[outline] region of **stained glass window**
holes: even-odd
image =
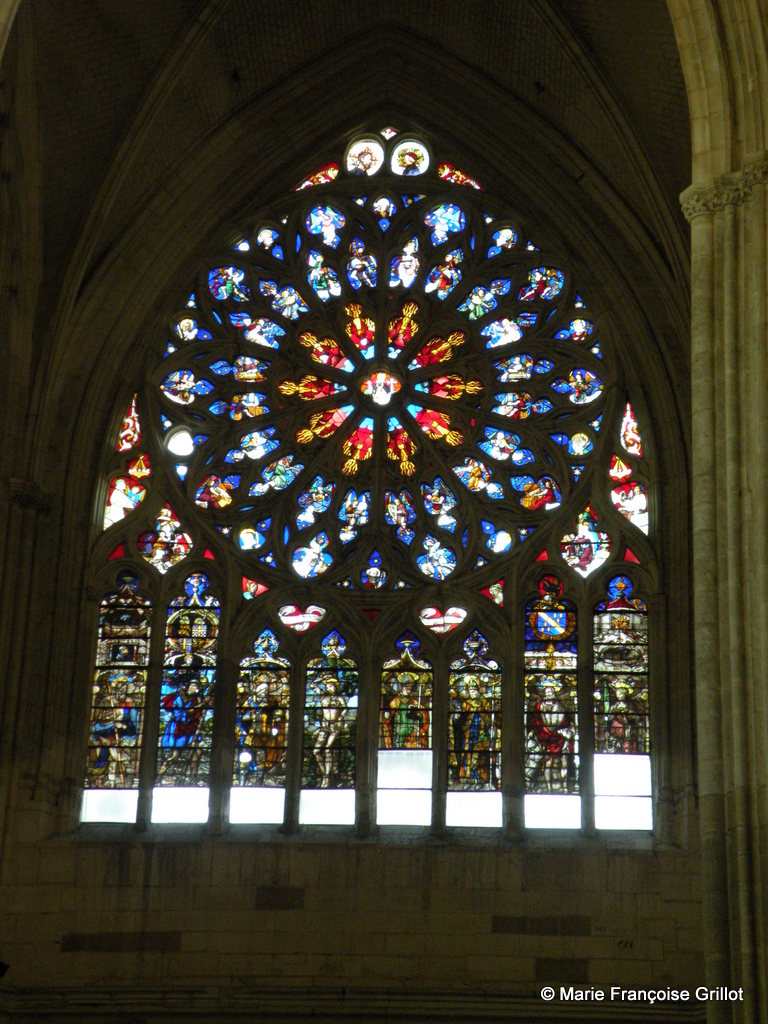
[[[163,670],[161,687],[153,820],[206,820],[208,816],[208,787],[210,782],[214,689],[216,678],[216,658],[220,608],[218,600],[209,593],[209,581],[206,575],[196,572],[184,582],[183,592],[170,602],[166,625]]]
[[[594,617],[594,710],[595,732],[595,815],[597,828],[649,829],[652,823],[648,677],[648,616],[646,603],[634,594],[634,584],[629,576],[619,575],[609,580],[606,598],[596,605]]]
[[[135,819],[137,791],[139,783],[139,761],[143,724],[151,626],[151,602],[140,594],[140,580],[127,571],[117,575],[115,590],[105,595],[101,601],[85,787],[85,800],[91,820],[120,818]]]
[[[614,339],[594,311],[612,301],[609,281],[593,302],[578,288],[579,267],[535,243],[537,227],[486,187],[481,168],[463,168],[422,134],[388,128],[358,134],[293,175],[294,188],[267,209],[246,210],[230,234],[215,239],[184,294],[160,301],[167,322],[156,333],[144,385],[116,398],[114,436],[98,489],[93,568],[102,594],[118,571],[157,598],[151,603],[125,582],[105,600],[125,603],[144,631],[139,662],[122,664],[106,648],[107,611],[101,611],[83,817],[98,819],[95,792],[133,792],[133,812],[159,822],[227,815],[233,824],[355,824],[500,827],[517,813],[505,794],[523,791],[527,827],[573,827],[619,821],[627,799],[649,801],[648,703],[651,683],[647,663],[648,612],[633,588],[655,579],[651,454],[640,392],[629,396],[618,375]],[[587,658],[590,616],[599,630],[616,600],[635,640],[620,643],[638,664],[620,666],[597,637]],[[601,781],[601,758],[615,758],[622,723],[629,746],[624,789],[608,792]],[[149,630],[165,644],[150,657]],[[220,658],[233,667],[221,683]],[[505,706],[519,691],[523,706]],[[650,822],[649,802],[637,820]]]

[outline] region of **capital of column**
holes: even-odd
[[[768,181],[768,153],[763,153],[746,163],[742,170],[721,176],[706,186],[690,186],[681,193],[680,200],[683,214],[689,222],[699,215],[715,212],[722,209],[727,205],[737,205],[743,203],[750,195],[755,187]]]

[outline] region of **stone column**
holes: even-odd
[[[696,693],[704,901],[703,907],[707,986],[743,987],[744,1002],[711,1002],[707,1007],[709,1024],[757,1024],[768,1020],[768,637],[767,485],[768,447],[768,265],[766,261],[768,154],[763,153],[735,174],[726,175],[704,187],[692,186],[680,197],[692,234],[692,492]]]

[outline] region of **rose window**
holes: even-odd
[[[104,598],[93,712],[90,789],[139,787],[139,758],[122,754],[128,721],[139,745],[144,703],[160,702],[160,721],[197,723],[150,737],[160,753],[154,786],[206,786],[208,764],[233,762],[232,820],[281,820],[283,802],[267,802],[276,818],[254,818],[251,788],[285,787],[297,821],[297,779],[286,770],[291,743],[303,743],[305,789],[349,788],[344,821],[354,820],[354,762],[364,744],[378,765],[380,823],[401,815],[403,777],[411,778],[413,824],[433,815],[433,736],[449,732],[446,823],[466,823],[463,799],[471,790],[496,824],[501,820],[501,721],[525,755],[526,822],[571,826],[581,815],[580,757],[629,752],[648,759],[645,611],[636,573],[651,562],[646,456],[636,415],[616,372],[616,352],[562,254],[537,246],[535,229],[419,138],[388,130],[353,140],[341,156],[303,179],[282,203],[244,219],[237,234],[209,256],[168,322],[143,387],[128,404],[108,471],[96,560],[122,574]],[[108,641],[113,606],[136,617],[136,664],[147,665],[150,612],[142,587],[148,574],[195,628],[221,620],[222,637],[249,614],[256,630],[236,656],[242,669],[237,693],[222,697],[239,724],[222,757],[212,728],[215,645],[152,626],[167,638],[162,687],[146,669],[126,671]],[[595,638],[599,688],[591,699],[577,665],[577,605],[584,637],[597,595],[602,595],[602,633],[619,638],[607,657]],[[504,712],[503,653],[525,632],[525,711]],[[290,698],[297,642],[321,644],[311,657],[304,726]],[[627,769],[625,789],[601,794],[612,821],[621,798],[648,800],[648,785]],[[358,689],[380,713],[379,729],[357,717]],[[450,720],[433,724],[434,708],[451,706]],[[272,715],[280,742],[259,730]],[[315,796],[306,821],[324,820]],[[610,788],[620,776],[612,762],[604,771]],[[367,627],[374,629],[376,650],[365,652]],[[329,746],[345,749],[343,772]],[[640,669],[621,661],[630,648]]]

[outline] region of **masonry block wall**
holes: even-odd
[[[700,896],[696,857],[677,851],[549,848],[531,843],[522,847],[322,842],[248,842],[225,838],[143,840],[130,842],[67,837],[15,848],[15,884],[5,892],[0,923],[0,956],[10,962],[5,984],[9,991],[33,988],[82,996],[82,991],[123,993],[135,989],[193,990],[213,986],[222,990],[225,1004],[243,990],[279,991],[290,1005],[304,990],[321,995],[341,989],[425,992],[534,995],[543,983],[694,987],[703,981],[699,932]]]

